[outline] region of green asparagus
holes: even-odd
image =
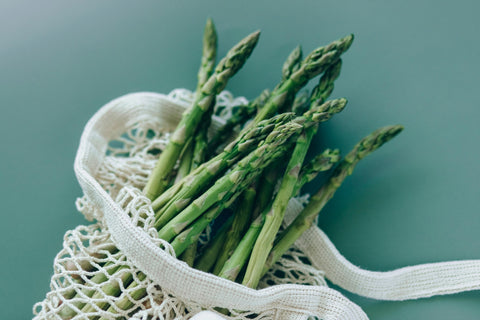
[[[168,144],[161,154],[159,159],[155,167],[150,176],[144,191],[147,197],[153,200],[165,190],[169,184],[168,175],[176,163],[179,156],[187,140],[191,137],[205,113],[213,106],[212,102],[217,94],[224,89],[228,81],[243,65],[252,52],[259,38],[259,32],[257,31],[249,35],[232,48],[216,67],[214,72],[195,95],[194,101],[191,107],[184,113],[180,122],[171,136]]]
[[[371,153],[390,140],[402,131],[403,127],[399,125],[382,127],[363,139],[350,151],[336,168],[327,182],[310,200],[308,204],[293,222],[282,232],[269,255],[267,262],[263,267],[262,275],[275,263],[301,235],[305,231],[313,224],[315,218],[325,205],[333,196],[336,191],[347,177],[352,174],[354,169],[358,162],[366,156]]]

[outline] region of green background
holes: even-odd
[[[478,1],[374,1],[343,0],[291,1],[23,1],[0,1],[0,198],[2,219],[0,225],[1,282],[0,295],[2,319],[29,319],[33,303],[43,300],[48,289],[54,255],[60,250],[64,231],[86,222],[75,209],[74,200],[82,194],[73,173],[73,161],[83,126],[96,110],[113,98],[135,91],[167,92],[178,87],[194,88],[199,61],[202,30],[207,16],[213,17],[218,29],[220,54],[249,32],[262,29],[261,40],[247,65],[229,84],[228,90],[252,99],[264,88],[272,88],[279,79],[281,63],[293,47],[301,43],[305,52],[350,33],[356,34],[355,42],[344,58],[343,70],[334,92],[335,97],[343,96],[349,99],[348,109],[321,128],[317,146],[339,147],[345,152],[361,137],[382,125],[400,123],[406,127],[402,134],[361,164],[322,213],[319,223],[343,255],[353,263],[369,270],[385,271],[410,265],[448,260],[480,258],[480,222],[479,107],[480,44],[478,40],[480,5]],[[372,319],[472,319],[480,317],[480,292],[473,292],[402,302],[375,301],[344,292],[350,299],[359,304]]]

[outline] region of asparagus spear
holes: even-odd
[[[176,250],[183,250],[188,242],[198,236],[199,232],[205,227],[208,222],[215,217],[210,214],[207,214],[200,218],[199,222],[195,224],[196,228],[189,229],[188,231],[181,235],[176,238],[172,243],[179,247],[182,246],[184,247]],[[103,286],[105,292],[114,296],[119,290],[118,284],[112,284],[108,283]],[[122,281],[126,283],[132,280],[132,275],[127,273],[122,277]],[[95,310],[95,307],[91,305],[88,305],[83,308],[85,312],[91,311]],[[134,295],[140,297],[144,295],[143,289],[139,289]],[[126,309],[128,303],[124,301],[120,301],[118,306],[122,306]],[[104,309],[107,305],[97,305],[98,308]],[[214,212],[219,213],[219,210],[212,209],[210,212]],[[131,285],[136,286],[135,282]],[[142,274],[141,277],[145,277]],[[99,293],[95,293],[98,295]],[[177,252],[180,253],[181,251]],[[185,240],[188,239],[188,241]]]
[[[191,138],[186,144],[180,160],[180,164],[178,170],[175,180],[174,184],[178,183],[183,178],[188,175],[191,170],[192,160],[194,153],[194,148]]]
[[[205,162],[206,157],[207,153],[207,140],[208,140],[207,136],[208,128],[211,122],[211,115],[210,115],[203,121],[199,131],[197,133],[194,140],[194,149],[191,166],[191,170],[198,168],[201,164]]]
[[[271,202],[275,189],[280,171],[284,166],[280,162],[285,159],[278,159],[277,163],[273,163],[271,166],[267,167],[259,182],[259,187],[257,195],[255,201],[256,205],[253,211],[253,217],[254,219],[262,213]]]
[[[194,222],[191,227],[180,234],[171,242],[171,244],[177,256],[181,254],[192,243],[197,239],[209,223],[219,215],[224,209],[229,207],[235,199],[233,196],[232,198],[225,202],[219,203],[211,208],[201,217]],[[108,306],[110,311],[116,312],[115,307],[122,310],[126,310],[132,307],[134,304],[128,297],[124,297],[116,302],[114,308],[113,306],[109,306],[107,302],[98,302],[94,304],[87,304],[82,310],[82,312],[93,312],[98,309],[106,309]],[[102,286],[102,290],[106,295],[117,296],[121,293],[120,285],[117,281],[107,283]],[[138,286],[137,282],[133,281],[133,276],[130,272],[126,272],[120,276],[120,281],[122,281],[123,285],[127,290],[131,290]],[[131,292],[130,295],[134,300],[138,300],[144,297],[147,294],[145,288],[140,288]],[[136,275],[141,282],[147,277],[142,272]],[[93,298],[100,298],[104,295],[97,291],[93,296]]]
[[[250,221],[255,202],[256,191],[255,184],[251,184],[241,195],[238,210],[235,211],[232,225],[227,234],[225,242],[219,254],[212,273],[218,275],[225,263],[231,255],[240,241],[243,234]]]
[[[206,157],[207,135],[208,126],[210,125],[211,116],[212,115],[208,114],[209,118],[208,121],[202,122],[199,132],[196,134],[194,142],[193,150],[193,154],[191,158],[186,161],[191,160],[190,170],[192,170],[197,168],[204,162]],[[180,259],[186,262],[189,266],[193,266],[197,250],[198,241],[193,241],[183,253],[180,257]]]
[[[311,100],[320,100],[316,103],[322,103],[327,100],[327,99],[331,94],[334,88],[334,81],[339,77],[342,64],[342,60],[339,59],[326,69],[320,80],[318,85],[313,89],[311,96]]]
[[[272,92],[270,98],[254,119],[253,123],[255,123],[271,116],[288,104],[293,100],[295,95],[309,80],[325,71],[331,64],[336,62],[339,58],[350,46],[353,41],[353,35],[350,35],[333,42],[327,46],[318,48],[313,51],[303,60],[299,69],[292,73],[288,79],[281,82],[279,86]]]
[[[310,200],[308,204],[299,215],[281,234],[276,242],[262,271],[262,275],[271,268],[271,267],[306,230],[311,227],[316,217],[326,204],[333,196],[336,191],[347,177],[352,174],[357,163],[366,156],[394,137],[402,131],[403,127],[399,125],[393,125],[380,128],[364,138],[350,151],[336,168],[327,182]]]
[[[299,175],[299,179],[297,183],[293,194],[296,195],[301,188],[307,183],[311,181],[321,172],[331,169],[333,165],[337,163],[340,159],[340,153],[338,149],[330,150],[332,149],[327,149],[322,153],[313,158],[310,162],[303,166],[301,170]]]
[[[215,26],[211,18],[208,18],[204,31],[203,36],[203,42],[201,64],[197,76],[198,81],[197,84],[197,91],[201,91],[204,84],[205,84],[212,74],[215,66],[215,62],[217,53],[217,35],[216,31]]]
[[[249,228],[237,246],[235,250],[230,257],[225,263],[218,275],[223,278],[233,281],[235,281],[238,275],[242,269],[246,262],[249,256],[253,246],[261,230],[264,223],[265,215],[259,215],[251,224]]]
[[[185,159],[185,161],[190,161],[189,172],[188,170],[187,175],[190,171],[195,169],[205,162],[206,157],[207,153],[207,135],[208,129],[210,125],[213,108],[210,108],[210,111],[205,113],[203,116],[204,119],[201,123],[193,141],[193,145],[190,149],[192,150],[192,154],[190,158]],[[193,241],[189,246],[182,255],[180,259],[184,261],[191,266],[193,265],[196,254],[197,245],[197,241]],[[181,160],[180,169],[184,160],[183,156]],[[178,174],[176,178],[179,178]]]
[[[203,47],[201,65],[197,76],[198,80],[196,92],[201,92],[202,88],[211,76],[214,70],[217,51],[217,35],[213,22],[209,17],[204,31],[203,42]],[[194,141],[194,148],[191,168],[194,169],[204,162],[206,152],[207,136],[208,127],[210,126],[211,118],[213,111],[213,107],[215,103],[215,99],[212,99],[211,106],[208,106],[208,111],[201,117],[203,118],[196,133]]]
[[[69,319],[75,316],[79,312],[77,311],[89,310],[90,306],[86,302],[82,301],[78,301],[73,303],[73,308],[69,306],[65,306],[61,308],[58,314],[63,319]],[[108,294],[113,295],[117,289],[115,284],[107,283],[106,282],[108,279],[105,273],[98,273],[89,280],[96,284],[106,283],[102,286],[102,291]],[[111,275],[122,270],[126,268],[126,266],[119,265],[113,265],[113,263],[109,263],[104,266],[108,275]],[[85,288],[81,290],[81,295],[89,298],[94,297],[98,298],[100,293],[96,292],[93,288]]]
[[[197,240],[191,243],[179,257],[179,259],[185,262],[186,263],[191,267],[193,267],[197,253],[198,245],[198,238]]]
[[[227,174],[216,181],[215,184],[196,199],[179,214],[172,219],[162,228],[158,232],[159,237],[167,241],[169,241],[178,234],[192,221],[198,217],[215,203],[230,198],[233,192],[240,192],[248,186],[256,176],[260,174],[266,166],[286,152],[288,146],[287,141],[293,135],[297,133],[302,129],[303,119],[295,119],[281,126],[276,130],[269,134],[264,143],[242,160]]]
[[[139,289],[133,290],[138,286],[138,282],[132,280],[134,278],[131,278],[131,281],[128,285],[129,286],[125,285],[126,289],[130,291],[128,294],[130,298],[126,296],[116,301],[114,305],[101,305],[101,309],[107,309],[107,312],[112,313],[117,313],[121,310],[127,310],[135,304],[131,300],[139,300],[146,296],[146,288],[142,287],[138,288]],[[138,280],[141,281],[145,280],[146,276],[144,273],[140,272],[137,275]],[[110,295],[117,296],[121,293],[120,290]],[[107,319],[101,316],[98,320],[109,320],[110,318]],[[130,274],[131,277],[133,276]]]
[[[233,220],[228,219],[226,223],[223,223],[215,235],[210,241],[199,257],[197,261],[195,261],[194,266],[197,269],[205,272],[209,272],[214,265],[216,258],[222,247],[227,235],[227,232],[230,227]]]
[[[255,288],[259,281],[262,274],[263,266],[273,245],[273,242],[283,220],[284,214],[289,200],[293,196],[298,179],[300,170],[313,136],[316,132],[319,122],[326,121],[334,114],[341,111],[346,104],[346,99],[338,99],[327,102],[308,111],[304,116],[311,119],[318,124],[307,128],[302,132],[297,140],[292,156],[288,164],[278,192],[271,207],[266,214],[265,222],[253,248],[243,282],[247,286]]]
[[[166,189],[169,183],[168,178],[169,173],[176,163],[177,159],[187,140],[191,137],[201,120],[204,113],[213,106],[212,102],[220,91],[224,89],[228,81],[243,65],[253,50],[259,38],[259,33],[258,31],[251,34],[235,45],[219,63],[216,68],[214,73],[210,76],[200,90],[196,92],[193,104],[183,115],[168,144],[161,154],[159,159],[154,169],[151,174],[144,191],[147,197],[153,200]]]
[[[296,72],[300,68],[302,60],[302,50],[300,46],[297,46],[289,55],[284,63],[282,67],[282,82],[288,80],[292,74]]]
[[[285,113],[259,123],[257,127],[246,130],[233,142],[224,148],[223,152],[206,163],[203,164],[180,182],[181,187],[174,186],[168,190],[153,202],[152,206],[157,212],[155,227],[160,228],[173,217],[190,203],[193,198],[208,186],[221,173],[230,166],[242,156],[250,152],[264,139],[270,134],[282,134],[276,129],[293,118],[293,113]],[[157,210],[157,203],[165,203],[161,210]]]
[[[171,244],[175,251],[176,255],[180,255],[189,245],[198,239],[198,238],[208,225],[222,213],[224,209],[230,207],[232,203],[237,199],[238,193],[233,193],[231,197],[225,202],[218,203],[211,208],[206,211],[203,215],[196,220],[186,229],[175,237],[171,243]]]
[[[296,96],[291,110],[296,114],[303,114],[309,109],[311,105],[315,106],[321,104],[326,100],[333,90],[333,83],[339,76],[342,61],[338,60],[326,69],[324,74],[310,96],[306,91]],[[254,217],[264,210],[271,199],[277,178],[278,174],[278,165],[272,165],[271,168],[267,168],[262,180],[260,184],[260,188],[258,194],[257,205],[254,210]],[[335,161],[326,154],[315,161],[319,162],[315,168],[310,168],[308,177],[303,173],[300,174],[301,180],[297,186],[294,194],[297,194],[298,190],[306,183],[312,180],[319,172],[328,170]],[[302,56],[299,46],[298,49],[293,51],[286,63],[284,65],[284,70],[291,70],[287,67],[293,64],[288,61],[298,60]],[[330,166],[322,162],[327,158],[332,162]],[[289,73],[284,71],[284,80],[288,79]],[[296,66],[290,69],[296,70]],[[311,166],[315,165],[312,162]]]
[[[212,74],[214,69],[217,51],[217,34],[212,19],[208,18],[203,35],[203,42],[201,64],[197,76],[197,86],[196,91],[200,91],[208,79]],[[189,173],[192,166],[192,157],[198,154],[193,150],[198,147],[192,147],[197,144],[190,139],[185,145],[179,168],[175,182],[177,182]],[[202,133],[205,129],[201,128],[199,131]],[[194,137],[197,140],[198,135]]]
[[[82,308],[81,312],[82,314],[94,312],[98,310],[104,310],[109,307],[109,303],[101,299],[106,295],[117,296],[121,293],[120,281],[125,288],[133,280],[133,276],[129,270],[124,270],[124,272],[119,275],[117,275],[117,279],[114,281],[109,281],[104,283],[101,288],[102,292],[98,291],[94,293],[91,297],[93,302],[87,304]],[[116,273],[120,273],[121,271],[117,269]],[[96,299],[100,299],[99,301]]]
[[[261,214],[269,204],[272,198],[278,177],[280,162],[284,160],[281,158],[266,168],[262,176],[262,179],[259,179],[260,186],[258,187],[258,191],[255,198],[255,206],[252,211],[253,220],[246,232],[239,241],[233,252],[229,255],[228,259],[224,262],[222,267],[218,266],[214,273],[220,277],[235,281],[239,273],[249,257],[251,250],[264,222],[264,218]],[[220,263],[215,264],[219,265]]]
[[[191,160],[191,165],[190,169],[194,169],[198,167],[205,162],[207,149],[207,132],[211,122],[211,117],[213,112],[213,108],[211,108],[210,111],[204,114],[204,119],[200,125],[199,129],[195,136],[194,142],[193,153]],[[183,252],[180,259],[184,261],[191,266],[193,265],[195,259],[197,248],[197,241],[195,238]]]

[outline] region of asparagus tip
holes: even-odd
[[[399,134],[405,128],[401,125],[392,125],[388,126],[385,126],[378,129],[360,141],[358,145],[359,149],[357,149],[357,158],[361,159],[370,153],[377,149],[385,143],[389,141]]]
[[[261,31],[259,30],[257,30],[253,32],[247,37],[250,38],[255,39],[255,42],[258,41],[259,36],[260,36]]]
[[[354,34],[352,33],[348,35],[342,39],[342,43],[343,42],[345,43],[345,47],[344,51],[348,50],[351,45],[353,42],[354,38]]]
[[[205,29],[205,34],[215,34],[216,36],[216,30],[215,25],[212,19],[212,18],[208,17],[206,22]]]

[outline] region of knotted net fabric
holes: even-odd
[[[169,96],[153,93],[135,93],[118,98],[101,108],[86,125],[75,161],[75,171],[85,196],[77,200],[77,207],[90,220],[96,219],[96,224],[81,226],[66,233],[63,248],[55,258],[51,289],[45,300],[34,306],[35,319],[186,319],[203,310],[212,311],[233,319],[305,319],[312,317],[327,319],[367,319],[365,313],[357,306],[336,291],[326,286],[324,276],[350,291],[372,298],[392,300],[408,299],[480,288],[480,260],[441,263],[404,268],[385,273],[365,271],[353,266],[339,253],[321,230],[314,226],[303,235],[262,281],[260,290],[254,290],[191,268],[176,258],[170,245],[158,238],[153,226],[153,212],[149,202],[140,191],[147,181],[147,177],[180,117],[192,98],[191,91],[175,90]],[[220,116],[247,101],[225,92],[219,96],[217,103]],[[291,219],[303,209],[301,202],[294,199],[289,204],[287,216]],[[215,118],[212,130],[216,130],[222,123],[221,118]]]

